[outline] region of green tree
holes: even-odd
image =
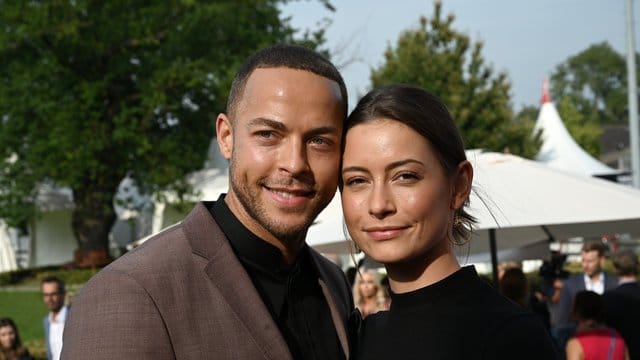
[[[599,143],[603,125],[610,124],[624,124],[628,123],[627,84],[627,77],[626,64],[624,57],[613,49],[607,42],[592,45],[557,66],[551,77],[551,92],[558,105],[558,111],[568,130],[574,138],[584,149],[595,157],[599,156]]]
[[[558,113],[561,114],[561,118],[575,141],[586,151],[590,154],[597,157],[600,152],[600,139],[602,135],[602,129],[600,125],[590,119],[574,105],[575,103],[570,96],[565,96],[557,105]]]
[[[455,30],[453,24],[455,17],[452,13],[443,18],[441,2],[435,2],[433,17],[429,20],[422,16],[419,28],[405,31],[400,36],[395,47],[389,47],[385,53],[385,62],[381,67],[372,70],[371,79],[373,87],[395,82],[413,84],[427,89],[441,97],[449,109],[465,140],[467,148],[483,148],[499,151],[507,150],[528,157],[534,156],[539,145],[536,139],[531,136],[532,124],[514,120],[510,105],[510,86],[505,72],[494,73],[493,69],[485,63],[482,53],[483,44],[479,42],[472,43],[468,36]]]
[[[583,114],[600,124],[613,124],[627,122],[627,84],[626,63],[624,57],[613,49],[607,42],[592,45],[576,55],[570,57],[564,62],[557,66],[551,77],[551,92],[554,99],[561,101],[565,97],[569,96],[576,109]]]
[[[309,46],[316,46],[323,41],[323,31],[307,32],[300,40],[287,19],[281,19],[278,0],[226,1],[177,0],[154,2],[134,0],[0,1],[0,160],[0,199],[0,217],[15,225],[23,225],[37,213],[34,201],[39,185],[46,183],[72,189],[75,206],[72,213],[72,228],[81,251],[106,251],[109,232],[116,218],[112,203],[120,181],[126,176],[133,178],[138,188],[149,194],[164,190],[174,190],[183,195],[191,190],[183,180],[186,173],[202,167],[209,142],[214,133],[215,113],[225,110],[226,98],[233,74],[243,59],[257,49],[273,43],[298,41]]]

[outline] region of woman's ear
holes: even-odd
[[[216,138],[221,154],[224,158],[228,160],[231,158],[233,146],[233,131],[231,121],[224,113],[220,113],[216,120]]]
[[[454,180],[453,185],[453,189],[451,202],[451,206],[453,210],[461,208],[469,197],[471,191],[473,180],[473,168],[471,164],[468,160],[463,160],[458,166],[456,171]]]

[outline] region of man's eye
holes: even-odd
[[[268,131],[264,130],[266,131],[259,131],[255,134],[258,136],[264,138],[270,138],[274,135],[272,131]]]
[[[329,142],[327,139],[319,137],[315,137],[317,138],[313,138],[309,141],[313,144],[318,145],[326,145],[330,144],[330,140]]]

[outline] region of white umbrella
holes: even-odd
[[[492,249],[494,270],[497,265],[496,252],[504,249],[521,246],[537,242],[543,239],[564,239],[572,237],[598,237],[605,234],[626,233],[635,236],[640,236],[640,191],[633,188],[597,178],[579,175],[550,168],[543,164],[512,155],[497,153],[481,153],[477,152],[467,152],[475,170],[474,185],[478,191],[472,195],[470,212],[479,219],[478,231],[471,243],[471,253],[488,243],[496,247]],[[478,196],[486,195],[485,204]]]

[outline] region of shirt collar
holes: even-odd
[[[53,313],[49,311],[49,321],[52,323],[63,323],[66,321],[67,311],[67,306],[63,305],[61,309],[58,313],[55,320],[53,318]]]
[[[600,272],[598,276],[598,281],[596,282],[592,281],[592,280],[585,272],[584,277],[585,283],[595,284],[599,283],[604,284],[604,273],[602,272]]]
[[[264,269],[268,269],[277,273],[284,274],[289,272],[291,265],[286,264],[279,249],[256,235],[242,224],[229,208],[224,200],[225,194],[221,194],[217,201],[210,204],[209,210],[228,239],[231,246],[238,256],[244,260]],[[306,243],[300,254],[306,253],[308,251]],[[299,255],[294,264],[297,263],[301,256]]]

